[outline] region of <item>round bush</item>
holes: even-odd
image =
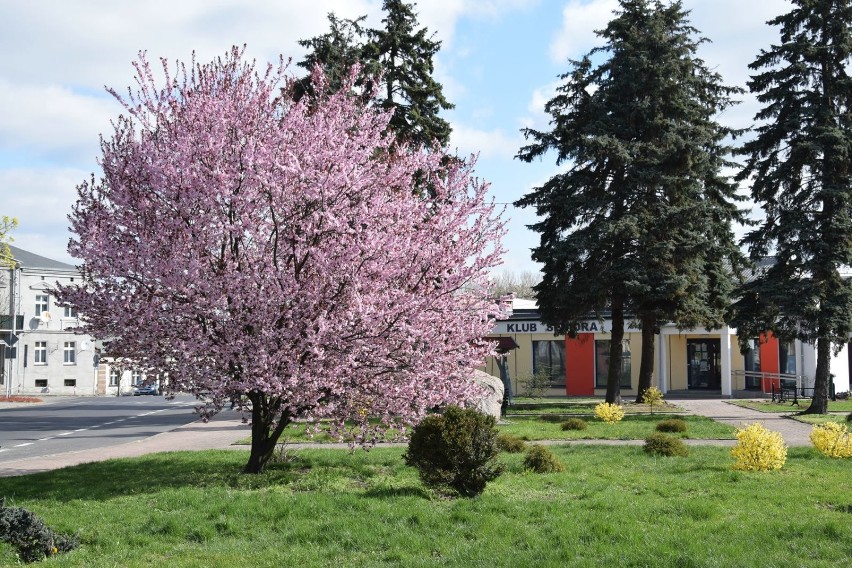
[[[600,419],[610,424],[613,424],[620,421],[624,416],[624,409],[621,405],[602,402],[595,406],[595,415]]]
[[[814,426],[810,435],[810,440],[819,451],[825,455],[832,458],[852,458],[852,433],[848,432],[848,427],[844,424],[833,422],[826,423]]]
[[[576,430],[587,430],[587,425],[586,421],[581,418],[570,418],[561,423],[561,428],[563,431]]]
[[[533,445],[528,451],[523,463],[524,468],[539,473],[555,473],[564,471],[565,467],[559,459],[547,448],[541,445]]]
[[[679,418],[674,418],[661,421],[656,425],[655,429],[660,432],[682,433],[687,431],[687,423],[683,420]]]
[[[521,453],[526,449],[526,445],[525,441],[518,437],[510,434],[500,433],[497,439],[497,444],[500,450],[509,453]]]
[[[737,470],[754,471],[764,471],[781,469],[786,461],[787,449],[781,434],[777,432],[770,431],[757,422],[740,429],[736,433],[737,442],[731,452],[736,461],[733,468]]]
[[[660,433],[654,433],[645,439],[644,451],[652,455],[656,455],[678,457],[685,457],[689,455],[689,450],[682,440],[666,434]]]
[[[495,462],[500,451],[497,441],[497,433],[494,416],[487,416],[473,409],[467,409],[451,406],[446,409],[442,415],[429,415],[413,428],[407,451],[403,457],[407,465],[417,468],[422,482],[429,487],[441,490],[449,490],[465,497],[473,497],[483,492],[487,483],[501,474],[504,466]]]

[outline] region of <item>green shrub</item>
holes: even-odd
[[[526,445],[525,441],[518,437],[510,434],[500,433],[497,439],[497,444],[500,450],[509,453],[521,453],[526,449]]]
[[[528,451],[523,463],[525,469],[531,470],[537,473],[555,473],[564,471],[565,468],[561,461],[547,448],[541,445],[532,445]]]
[[[586,421],[581,418],[575,418],[570,418],[561,423],[561,428],[563,431],[574,430],[587,430],[587,425]]]
[[[4,499],[0,497],[0,540],[6,541],[17,549],[19,558],[25,562],[35,562],[56,554],[70,551],[80,545],[77,537],[58,533],[48,528],[40,518],[33,513],[23,508],[5,506]]]
[[[683,420],[679,418],[674,418],[672,419],[664,420],[657,423],[655,429],[660,432],[675,432],[679,433],[687,431],[687,423]]]
[[[538,417],[538,419],[545,422],[554,423],[559,423],[563,421],[563,416],[556,414],[543,414]]]
[[[499,476],[503,469],[503,465],[495,463],[499,450],[494,417],[485,415],[474,410],[450,406],[442,414],[427,416],[413,428],[407,450],[403,457],[407,465],[417,468],[422,482],[429,487],[440,490],[449,490],[465,497],[473,497],[483,492],[487,482]]]
[[[644,451],[652,455],[686,457],[689,453],[688,447],[684,444],[682,440],[666,434],[660,433],[653,433],[645,439]]]

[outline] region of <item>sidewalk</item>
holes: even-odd
[[[207,423],[199,421],[141,440],[98,449],[63,453],[42,457],[17,460],[0,463],[0,477],[18,476],[91,462],[102,461],[115,458],[134,457],[157,452],[221,449],[248,450],[248,446],[233,446],[235,442],[250,436],[250,427],[232,414],[223,411]],[[787,418],[783,414],[765,413],[737,406],[718,399],[681,399],[668,401],[683,408],[692,414],[705,416],[721,422],[739,426],[758,421],[769,429],[781,433],[788,446],[810,446],[809,436],[812,426]],[[541,444],[614,445],[642,445],[644,440],[579,440],[573,441],[555,440],[536,442]],[[689,445],[709,445],[732,446],[735,440],[684,440]],[[293,449],[313,447],[334,448],[348,448],[348,444],[320,444],[300,443],[287,445]]]
[[[783,413],[766,413],[738,406],[720,399],[674,399],[666,401],[679,406],[693,414],[707,417],[720,422],[729,424],[739,427],[756,422],[760,423],[769,430],[780,432],[787,446],[811,446],[809,436],[812,429],[811,425],[788,418]],[[795,407],[791,407],[791,413],[798,411]]]

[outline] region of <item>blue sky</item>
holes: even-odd
[[[137,0],[41,1],[0,0],[0,145],[0,213],[17,217],[21,224],[13,235],[17,246],[54,259],[74,263],[65,250],[69,236],[66,217],[76,197],[75,186],[98,170],[99,134],[110,134],[110,119],[120,114],[120,105],[103,90],[105,85],[124,91],[133,81],[131,62],[142,49],[151,57],[188,60],[194,49],[202,62],[225,53],[231,45],[247,44],[249,54],[262,62],[275,61],[280,53],[297,61],[305,54],[296,41],[326,32],[329,11],[341,17],[368,16],[368,25],[379,26],[381,1],[355,0]],[[479,153],[477,174],[490,182],[496,202],[511,203],[557,172],[552,156],[530,165],[512,158],[523,143],[521,127],[548,128],[543,105],[553,95],[558,75],[568,70],[567,58],[576,58],[600,43],[592,31],[604,27],[617,3],[613,0],[422,0],[417,3],[420,21],[443,42],[436,61],[436,75],[456,108],[444,115],[454,127],[451,146],[463,154]],[[785,0],[683,0],[693,25],[712,42],[701,46],[700,55],[732,85],[744,86],[749,74],[747,67],[761,49],[777,41],[778,33],[764,22],[791,9]],[[533,212],[509,207],[505,214],[509,219],[503,271],[537,270],[528,253],[538,240],[525,226],[535,220]],[[740,105],[718,119],[734,127],[747,127],[758,108],[747,94]]]

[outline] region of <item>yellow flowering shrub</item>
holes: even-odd
[[[786,461],[787,453],[787,448],[780,433],[771,431],[757,422],[737,430],[736,436],[737,442],[730,453],[736,460],[733,468],[737,470],[754,471],[764,471],[781,469]]]
[[[848,431],[848,427],[844,424],[832,422],[828,422],[823,424],[814,426],[810,435],[810,440],[819,451],[828,457],[837,458],[852,458],[852,434]]]
[[[624,408],[620,405],[603,402],[595,406],[595,415],[600,419],[611,424],[618,422],[624,417]]]
[[[649,405],[650,407],[651,414],[653,414],[654,405],[659,404],[663,402],[663,393],[656,387],[652,386],[645,390],[642,397],[642,402]]]

